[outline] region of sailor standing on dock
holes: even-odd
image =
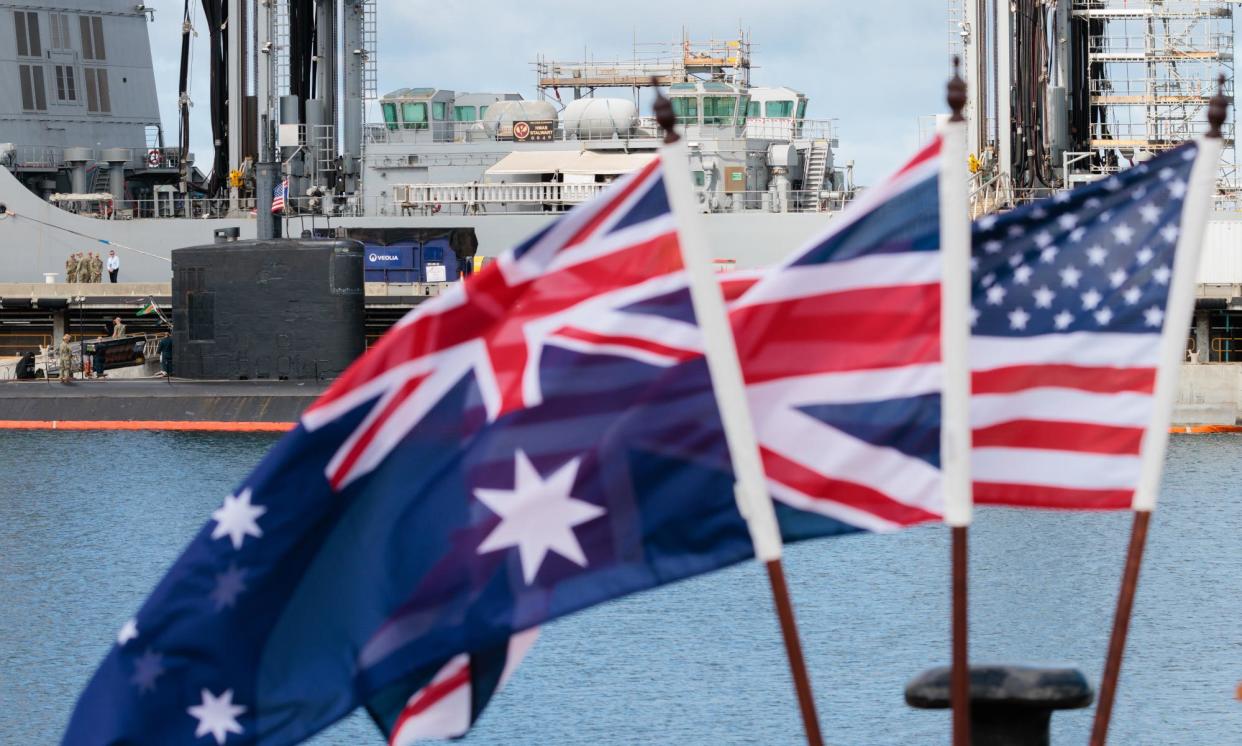
[[[68,383],[72,374],[72,349],[69,342],[70,338],[69,334],[64,334],[58,349],[59,361],[59,378],[62,383]]]

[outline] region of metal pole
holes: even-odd
[[[1192,169],[1184,203],[1162,336],[1155,388],[1152,419],[1144,434],[1141,448],[1139,480],[1133,500],[1135,523],[1127,556],[1091,739],[1091,746],[1104,746],[1115,696],[1150,515],[1155,509],[1169,433],[1169,428],[1187,336],[1194,310],[1195,282],[1206,224],[1211,211],[1223,142],[1221,130],[1227,113],[1228,101],[1224,94],[1224,74],[1219,77],[1217,94],[1212,98],[1208,108],[1209,131],[1198,142],[1199,151]]]
[[[1132,532],[1115,615],[1091,738],[1091,746],[1103,746],[1106,741],[1131,615],[1151,513],[1150,511],[1135,511]]]
[[[952,592],[950,700],[952,706],[953,746],[970,745],[970,676],[968,658],[967,575],[967,538],[973,510],[970,464],[971,440],[970,409],[970,374],[968,362],[971,236],[970,232],[967,157],[968,123],[963,115],[969,89],[960,74],[960,59],[953,59],[954,76],[948,83],[946,100],[952,114],[941,133],[940,212],[941,268],[941,340],[942,392],[941,463],[946,525],[951,527]]]
[[[710,254],[699,222],[701,218],[687,166],[689,158],[685,143],[676,133],[671,103],[657,92],[655,114],[666,135],[660,153],[669,205],[678,226],[680,247],[696,318],[704,339],[704,351],[734,472],[736,501],[751,535],[756,558],[767,566],[808,744],[822,746],[823,741],[791,603],[780,562],[782,542],[746,400],[744,380],[721,291],[710,265]]]

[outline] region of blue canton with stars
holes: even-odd
[[[1189,143],[1116,175],[1003,214],[986,216],[974,222],[972,244],[972,335],[1021,337],[1072,332],[1123,333],[1160,333],[1164,317],[1184,201],[1198,146]]]

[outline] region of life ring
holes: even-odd
[[[147,154],[147,165],[152,168],[160,166],[163,159],[161,151],[158,149],[150,149]]]

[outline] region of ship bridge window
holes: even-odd
[[[703,124],[732,124],[737,103],[737,98],[730,96],[708,96],[703,98]]]
[[[446,119],[446,110],[447,106],[445,102],[433,102],[432,105],[433,119],[437,121],[442,121]]]
[[[807,104],[807,99],[803,98],[798,101],[796,118],[800,120],[804,118]]]
[[[14,11],[14,23],[16,32],[17,52],[19,56],[42,57],[42,52],[39,28],[39,18],[36,12]]]
[[[386,127],[390,130],[394,130],[398,129],[396,105],[392,103],[385,102],[381,104],[381,108]]]
[[[698,100],[696,97],[684,96],[678,96],[671,99],[672,107],[677,120],[682,123],[698,124]]]
[[[84,59],[93,60],[106,60],[106,55],[101,16],[83,16],[79,17]]]
[[[747,108],[747,117],[762,117],[761,110],[761,102],[757,101],[749,101]]]
[[[472,106],[454,106],[454,117],[455,121],[464,122],[472,122],[477,120],[476,107]]]
[[[484,117],[488,108],[487,106],[480,106],[478,111],[478,115],[480,120]]]
[[[51,28],[51,48],[56,49],[72,49],[72,43],[69,32],[69,16],[65,14],[55,13],[49,15],[49,24]]]
[[[19,65],[20,85],[23,109],[43,111],[47,110],[44,73],[42,65],[24,65]]]
[[[110,112],[110,102],[107,73],[107,69],[85,68],[85,86],[87,98],[87,108],[89,112],[106,113]]]
[[[406,102],[401,104],[401,116],[404,129],[427,129],[427,107],[425,103],[417,102]]]
[[[55,65],[55,72],[57,91],[57,98],[61,101],[77,101],[75,86],[75,72],[73,66],[65,65]]]
[[[794,101],[768,101],[765,105],[765,116],[768,118],[787,118],[792,116],[794,109]]]
[[[738,109],[737,124],[745,126],[749,111],[749,96],[742,96],[739,102]]]

